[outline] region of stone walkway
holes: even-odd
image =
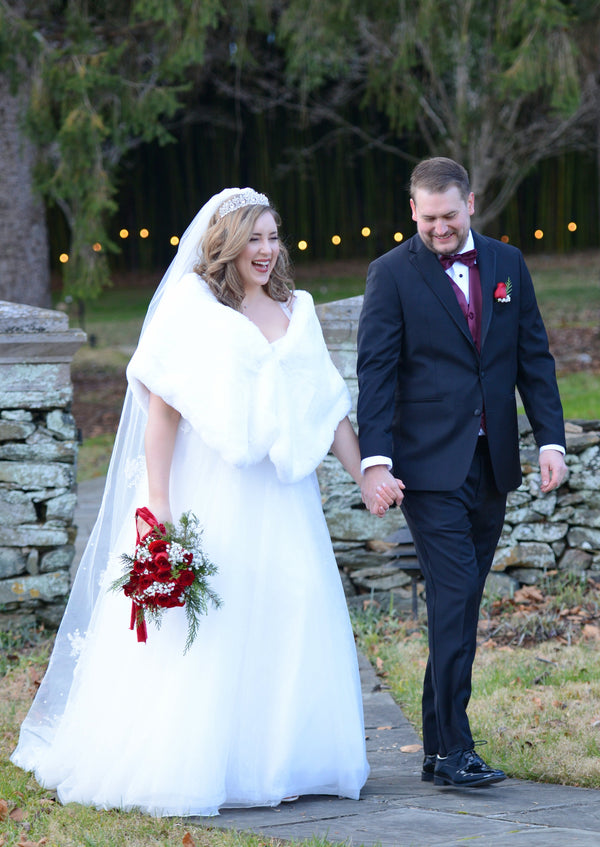
[[[189,819],[200,826],[251,831],[280,839],[307,840],[314,836],[353,845],[379,845],[393,847],[446,847],[469,844],[496,847],[597,847],[600,843],[600,792],[593,790],[512,780],[488,788],[461,790],[449,787],[438,787],[420,781],[421,753],[404,753],[401,748],[419,744],[419,738],[387,691],[382,690],[372,666],[360,655],[360,662],[370,774],[359,801],[326,797],[308,796],[276,808],[226,810],[218,817]],[[92,527],[102,494],[103,479],[80,484],[76,522],[79,527],[78,557]]]

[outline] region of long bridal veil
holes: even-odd
[[[145,470],[143,446],[146,416],[128,387],[126,394],[99,513],[77,571],[46,674],[22,727],[19,745],[12,758],[21,767],[28,768],[35,763],[32,758],[38,746],[51,740],[67,703],[80,650],[100,593],[103,574],[111,555],[115,554],[117,541],[125,522],[130,523],[134,539],[134,513],[137,506],[135,482]],[[213,196],[199,211],[182,236],[177,252],[150,303],[141,332],[143,334],[159,308],[165,293],[196,265],[200,256],[199,243],[214,213],[226,199],[244,189],[228,188]]]

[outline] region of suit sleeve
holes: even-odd
[[[372,263],[369,268],[363,304],[358,329],[358,356],[357,367],[359,390],[357,410],[361,456],[365,458],[376,455],[393,456],[392,426],[394,414],[394,400],[397,368],[400,361],[404,321],[397,286],[388,265],[380,259]]]
[[[517,385],[528,418],[532,426],[534,436],[538,446],[557,444],[565,447],[565,436],[563,414],[556,378],[554,359],[549,350],[548,338],[538,306],[531,277],[521,255],[521,312],[520,316]]]

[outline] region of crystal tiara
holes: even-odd
[[[249,205],[253,205],[270,206],[267,196],[250,188],[246,188],[225,201],[221,205],[218,210],[219,219],[234,211]]]

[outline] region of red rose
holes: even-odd
[[[160,552],[153,556],[153,561],[155,565],[158,570],[162,570],[167,567],[170,571],[170,563],[168,554],[165,552]]]
[[[167,542],[163,539],[157,539],[150,542],[148,546],[149,552],[154,556],[159,553],[166,552],[167,548]]]
[[[162,598],[160,603],[161,607],[166,608],[172,608],[184,605],[184,598],[180,595],[174,594],[176,595],[169,595]]]
[[[130,580],[123,586],[123,590],[126,596],[130,597],[136,591],[137,587],[137,580]]]
[[[507,297],[507,292],[506,283],[502,282],[499,282],[496,287],[494,294],[494,298],[498,300],[499,299],[503,299]]]
[[[181,588],[185,588],[189,586],[194,582],[195,576],[194,572],[190,570],[183,570],[179,575],[177,579],[177,585]]]
[[[138,586],[138,590],[143,591],[152,585],[155,581],[154,576],[150,575],[143,575],[139,577]]]
[[[155,578],[158,582],[165,583],[171,581],[172,575],[170,569],[158,570]]]

